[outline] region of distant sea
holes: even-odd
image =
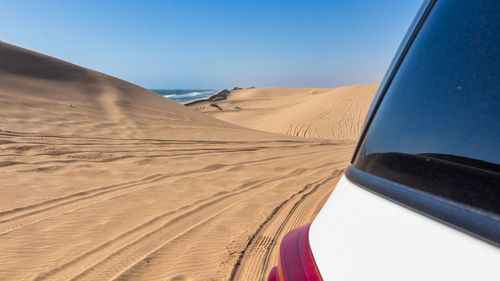
[[[205,89],[152,89],[151,91],[155,92],[167,98],[177,102],[186,102],[199,99],[205,98],[214,94],[219,90]]]

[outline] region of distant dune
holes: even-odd
[[[361,85],[342,87],[332,89],[316,88],[269,88],[234,90],[229,94],[225,100],[191,103],[190,107],[208,114],[216,118],[245,127],[264,131],[304,137],[323,138],[342,140],[357,140],[362,130],[367,112],[378,87],[377,83],[372,85]]]
[[[185,107],[133,84],[47,56],[0,42],[0,270],[0,280],[264,280],[278,256],[278,242],[286,232],[313,219],[334,187],[351,157],[355,142],[305,138],[253,130],[223,121]],[[287,132],[302,136],[324,136],[319,133],[333,130],[340,139],[351,139],[359,130],[360,123],[349,125],[350,120],[318,123],[297,105],[307,103],[303,89],[243,90],[235,98],[243,100],[220,104],[229,121],[243,111],[249,127],[256,128],[268,118],[268,131]],[[325,104],[330,99],[350,99],[342,90],[333,90],[330,98],[320,90],[311,90],[311,95],[319,112],[325,112],[327,108],[314,100],[322,98]],[[368,101],[349,102],[353,120],[362,120]],[[312,124],[309,130],[284,126],[287,113],[292,125],[301,120]],[[343,124],[337,129],[322,129],[320,124]],[[276,108],[271,116],[266,113],[266,98],[270,108]],[[245,95],[256,102],[243,102]],[[251,114],[256,114],[256,121],[252,126]],[[358,95],[364,97],[360,87]]]

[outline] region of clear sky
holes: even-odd
[[[288,87],[330,87],[366,83],[378,83],[382,78],[398,46],[421,4],[422,0],[377,0],[285,1],[257,0],[239,1],[235,0],[121,1],[86,0],[82,1],[46,1],[0,0],[0,40],[62,59],[127,80],[147,88],[211,88],[283,86]]]

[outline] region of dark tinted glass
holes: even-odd
[[[389,87],[373,119],[354,164],[359,169],[450,199],[489,211],[500,213],[500,93],[499,83],[500,1],[475,1],[441,0],[436,3],[411,46]]]

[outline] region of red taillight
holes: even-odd
[[[280,279],[278,279],[277,267],[276,266],[272,268],[271,272],[270,272],[268,277],[268,281],[280,281]]]
[[[309,233],[310,223],[309,223],[287,234],[283,239],[280,248],[280,256],[278,266],[272,269],[268,278],[269,281],[322,281],[321,276],[316,266],[311,250],[309,242]]]

